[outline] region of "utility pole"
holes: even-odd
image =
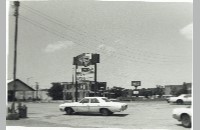
[[[19,5],[20,5],[19,1],[14,1],[15,13],[14,11],[15,21],[15,31],[14,46],[14,60],[13,65],[14,63],[13,74],[13,88],[12,101],[13,101],[11,105],[11,109],[8,112],[8,114],[6,118],[8,120],[18,120],[19,118],[19,114],[15,111],[15,107],[16,93],[16,76],[17,60],[17,40],[18,34],[17,36],[18,32],[18,15]]]
[[[18,12],[20,3],[18,2],[20,1],[14,1],[15,10],[14,15],[16,19],[15,20],[15,31],[14,46],[14,61],[13,76],[14,85],[13,83],[14,87],[13,92],[13,99],[12,112],[16,111],[15,110],[15,102],[16,88],[16,81],[15,83],[16,79],[16,75],[17,61],[17,45],[18,31],[18,17],[19,13]]]

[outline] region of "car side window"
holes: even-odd
[[[102,98],[102,100],[104,100],[106,102],[112,102],[106,98]]]
[[[92,100],[91,98],[91,103],[99,103],[98,99],[94,98]]]
[[[186,98],[192,97],[189,95],[185,95],[187,96],[183,96]]]
[[[89,99],[82,99],[84,100],[80,101],[80,103],[89,103]]]

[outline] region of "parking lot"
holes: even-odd
[[[61,127],[84,128],[112,128],[135,129],[158,129],[181,130],[189,130],[189,128],[184,128],[181,123],[176,120],[172,118],[172,110],[175,108],[185,107],[188,105],[183,105],[169,104],[164,101],[149,101],[151,102],[143,101],[133,101],[131,102],[126,102],[128,105],[128,109],[122,112],[117,112],[110,116],[103,116],[99,114],[81,114],[67,115],[63,112],[59,111],[58,105],[62,103],[57,102],[51,103],[25,103],[28,108],[28,118],[17,120],[6,120],[7,126],[16,126],[37,127]]]

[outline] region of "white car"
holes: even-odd
[[[170,103],[175,103],[179,104],[190,103],[192,102],[192,99],[191,94],[182,94],[177,97],[170,97],[168,101]]]
[[[173,118],[178,119],[176,120],[181,121],[183,126],[189,128],[191,127],[191,121],[192,123],[191,118],[192,114],[191,116],[192,110],[191,112],[191,107],[186,107],[188,108],[175,108],[172,113],[173,113]]]
[[[128,106],[126,103],[114,102],[111,101],[105,97],[86,97],[84,98],[78,102],[66,103],[59,105],[59,109],[62,111],[64,111],[69,115],[70,115],[77,112],[77,113],[84,112],[96,113],[100,113],[105,116],[107,116],[113,114],[114,112],[118,112],[126,110]]]

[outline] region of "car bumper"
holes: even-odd
[[[59,108],[60,111],[65,111],[64,108]]]
[[[171,115],[173,116],[173,118],[178,120],[179,122],[180,120],[180,116],[179,116],[175,114]]]
[[[128,107],[128,105],[123,105],[120,110],[121,111],[123,111],[127,109]]]

